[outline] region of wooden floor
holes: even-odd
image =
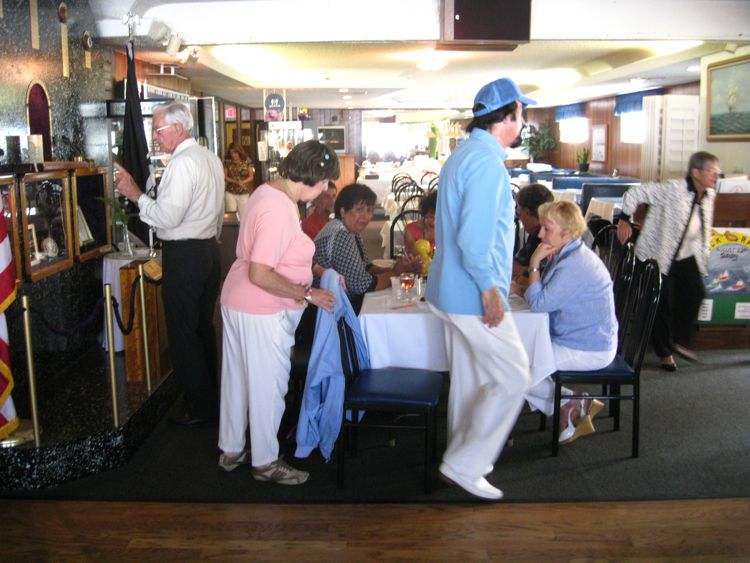
[[[104,561],[277,560],[296,561],[437,560],[568,561],[602,560],[697,561],[750,561],[750,499],[596,503],[423,505],[239,505],[215,504],[55,501],[0,501],[3,518],[0,527],[0,561]]]

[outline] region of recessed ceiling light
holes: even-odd
[[[340,93],[345,93],[349,92],[349,89],[347,88],[339,88],[338,91]]]
[[[634,77],[629,80],[630,83],[634,85],[638,85],[646,83],[648,81],[644,78],[640,77]]]
[[[689,72],[700,72],[701,70],[701,66],[699,65],[690,65],[692,66],[688,66],[686,70]]]
[[[346,94],[342,96],[342,99],[347,100],[348,100],[352,98],[352,96],[348,94]]]

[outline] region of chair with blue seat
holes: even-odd
[[[614,430],[618,432],[620,424],[620,401],[629,400],[633,403],[632,428],[632,457],[638,457],[639,447],[640,375],[643,358],[649,342],[658,304],[661,285],[661,278],[658,265],[654,259],[638,264],[628,294],[622,315],[617,355],[610,365],[600,370],[586,371],[557,371],[551,376],[555,384],[552,443],[552,456],[558,455],[559,419],[563,385],[590,384],[606,386],[600,395],[573,394],[565,397],[571,399],[595,398],[602,400],[617,401],[610,410],[614,419]],[[625,393],[620,389],[622,385],[631,387],[631,393]]]
[[[432,489],[432,473],[436,455],[437,430],[436,425],[436,412],[443,385],[443,373],[438,371],[392,367],[376,369],[361,369],[355,345],[355,333],[360,327],[351,327],[344,316],[337,320],[343,372],[346,379],[346,386],[342,427],[335,446],[337,461],[337,487],[342,488],[344,483],[347,436],[351,432],[352,444],[356,444],[356,432],[357,428],[420,429],[424,432],[424,490],[429,493]],[[372,420],[375,413],[389,413],[395,416],[384,421]],[[408,425],[403,421],[416,422]],[[396,415],[419,415],[406,417]]]

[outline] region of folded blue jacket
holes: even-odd
[[[352,329],[360,369],[369,369],[369,358],[358,320],[344,289],[341,284],[338,273],[331,269],[326,269],[322,277],[320,287],[333,291],[335,298],[334,313],[330,314],[321,308],[317,312],[316,329],[312,347],[298,423],[296,438],[297,445],[295,456],[301,458],[307,457],[317,446],[326,461],[330,461],[332,452],[341,427],[345,387],[345,380],[342,365],[337,322],[343,317]]]

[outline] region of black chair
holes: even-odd
[[[610,365],[600,370],[588,371],[557,371],[551,376],[555,384],[552,443],[552,455],[557,456],[559,447],[558,440],[560,428],[559,418],[562,385],[591,384],[607,386],[609,392],[594,396],[576,394],[565,396],[571,399],[596,398],[617,402],[618,407],[611,409],[614,420],[614,430],[619,431],[620,419],[619,401],[631,400],[633,404],[632,445],[631,457],[638,457],[639,443],[640,373],[644,355],[649,341],[659,299],[661,284],[661,278],[658,265],[655,260],[650,259],[638,265],[624,310],[618,354]],[[629,395],[621,392],[621,385],[632,386],[632,391]]]
[[[414,181],[405,183],[399,185],[394,193],[396,202],[400,204],[407,199],[415,195],[419,195],[424,196],[424,190]]]
[[[420,184],[424,184],[425,181],[431,182],[432,179],[438,176],[437,172],[431,171],[426,171],[422,176],[420,180]]]
[[[404,210],[393,219],[390,226],[390,256],[392,259],[397,257],[396,255],[395,248],[399,246],[403,247],[403,234],[405,231],[407,224],[422,218],[422,213],[418,210]]]
[[[617,225],[609,224],[598,231],[595,235],[592,246],[592,250],[600,257],[609,272],[612,279],[616,280],[616,271],[621,259],[623,248],[617,236]]]
[[[401,211],[410,210],[419,210],[421,202],[424,197],[424,194],[416,194],[411,196],[405,200],[401,206]]]
[[[409,182],[413,181],[410,175],[404,172],[396,173],[392,178],[391,191],[395,191],[400,182],[405,181]]]
[[[439,182],[439,176],[437,175],[433,177],[432,177],[429,182],[427,188],[427,193],[429,193],[437,189]]]
[[[436,412],[443,385],[443,372],[393,367],[377,369],[360,369],[354,342],[353,331],[343,316],[338,322],[338,330],[343,370],[346,382],[342,427],[335,446],[337,461],[337,486],[341,489],[344,485],[346,448],[349,435],[352,447],[356,450],[356,432],[357,428],[416,429],[424,431],[424,489],[428,494],[432,489],[432,470],[436,457]],[[373,420],[373,413],[388,413],[396,416],[388,418],[384,421]],[[351,413],[351,420],[347,420],[347,412]],[[406,417],[397,415],[418,415]]]

